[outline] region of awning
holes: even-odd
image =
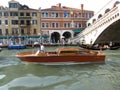
[[[73,32],[78,33],[79,33],[83,30],[73,30]]]
[[[6,39],[10,38],[10,36],[0,36],[0,39]]]
[[[4,39],[15,38],[48,38],[48,36],[0,36],[0,39]]]
[[[28,38],[39,38],[41,36],[28,36]]]

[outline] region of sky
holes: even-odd
[[[84,4],[84,9],[87,10],[91,10],[95,12],[96,14],[98,12],[106,5],[111,1],[114,1],[115,3],[115,0],[14,0],[17,1],[21,4],[24,5],[24,4],[30,7],[31,8],[35,9],[39,9],[41,6],[41,9],[48,8],[49,8],[53,5],[55,5],[59,3],[61,3],[62,6],[65,6],[75,8],[80,8],[80,5],[83,4]],[[0,6],[8,7],[8,2],[12,0],[0,0]]]

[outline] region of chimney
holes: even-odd
[[[61,7],[61,3],[58,3],[57,5],[60,9]]]
[[[83,10],[84,9],[84,5],[82,3],[81,5],[81,10]]]
[[[84,5],[82,3],[81,5],[82,17],[84,17]]]

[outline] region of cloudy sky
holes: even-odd
[[[61,3],[63,7],[64,6],[76,8],[80,8],[80,4],[84,4],[84,9],[88,10],[92,10],[96,12],[94,13],[96,13],[105,6],[109,3],[113,1],[115,2],[117,0],[15,0],[18,1],[20,4],[25,5],[23,4],[27,5],[32,8],[37,9],[40,7],[42,8],[42,9],[51,7],[53,5],[57,5],[55,4]],[[8,2],[12,0],[0,0],[0,5],[5,6],[3,7],[8,7]]]

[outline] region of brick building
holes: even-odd
[[[86,22],[94,15],[94,12],[89,10],[84,10],[84,6],[85,5],[81,4],[79,9],[77,8],[72,8],[60,5],[62,4],[60,3],[54,6],[49,7],[51,8],[42,9],[41,12],[41,27],[42,35],[44,36],[48,36],[48,41],[53,42],[51,43],[56,43],[61,42],[61,40],[63,37],[66,42],[69,38],[75,37],[74,36],[79,33],[83,30],[84,30],[86,26]]]

